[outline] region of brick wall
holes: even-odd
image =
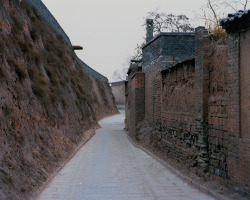
[[[197,139],[197,135],[195,133],[195,105],[193,100],[195,97],[195,90],[194,86],[195,74],[194,59],[177,65],[168,70],[162,71],[162,105],[161,107],[162,111],[161,120],[162,118],[161,129],[161,134],[162,140],[165,145],[167,155],[182,163],[190,166],[194,166],[196,162],[195,158],[193,153],[196,148]]]
[[[240,89],[239,84],[240,86],[239,61],[239,34],[235,33],[236,34],[230,34],[228,45],[229,45],[228,52],[227,75],[228,97],[228,142],[229,140],[228,149],[228,173],[230,182],[234,183],[238,183],[237,176],[237,172],[240,167],[239,164],[239,140],[238,140],[240,133],[240,117],[239,113],[240,109]]]
[[[143,114],[145,118],[139,118],[145,123],[138,126],[134,122],[134,129],[128,129],[130,133],[134,131],[141,140],[157,151],[179,162],[188,167],[192,167],[193,171],[203,178],[210,174],[213,179],[243,195],[248,195],[250,191],[249,185],[250,179],[250,99],[250,70],[249,66],[250,60],[249,54],[250,46],[250,10],[240,15],[236,15],[223,22],[228,32],[228,45],[219,45],[214,42],[204,27],[197,27],[195,34],[195,45],[191,48],[188,37],[185,57],[182,51],[178,52],[184,40],[182,36],[178,37],[171,35],[159,35],[143,47],[142,70],[145,74],[145,108]],[[135,85],[134,90],[128,91],[128,95],[135,99]],[[128,85],[135,84],[134,80],[128,79]],[[195,59],[190,58],[195,50]],[[133,109],[138,109],[135,103]],[[143,101],[143,94],[139,100]]]
[[[137,136],[136,127],[144,118],[145,108],[145,74],[142,72],[137,64],[131,64],[128,74],[128,81],[126,84],[126,95],[127,93],[126,100],[126,120],[125,118],[126,125],[125,125],[127,130],[129,130],[130,135],[137,140]]]
[[[154,106],[157,100],[158,97],[158,99],[160,98],[156,92],[160,87],[161,83],[160,85],[156,80],[157,74],[159,73],[158,71],[160,66],[159,65],[155,65],[147,70],[145,73],[145,119],[149,125],[153,126],[154,122],[155,118],[156,119]]]
[[[243,195],[250,193],[250,188],[249,184],[250,180],[250,138],[249,129],[250,111],[249,94],[250,90],[249,81],[249,76],[250,70],[249,66],[250,60],[249,56],[250,42],[250,10],[246,10],[230,15],[228,18],[221,20],[221,25],[225,28],[228,33],[228,53],[227,58],[228,58],[226,74],[227,78],[228,104],[228,125],[227,123],[228,132],[227,136],[228,140],[228,156],[227,160],[228,170],[228,186]]]
[[[228,107],[227,103],[228,103],[226,75],[227,63],[227,46],[223,45],[220,45],[213,51],[210,57],[209,76],[209,86],[208,109],[208,147],[209,169],[210,173],[215,175],[225,180],[227,179],[228,175],[227,159],[228,149],[228,132],[227,127]],[[221,180],[220,182],[226,184],[226,182]]]
[[[149,125],[153,126],[154,125],[156,129],[160,130],[161,116],[161,87],[162,83],[160,70],[167,67],[172,66],[175,61],[181,60],[194,55],[194,33],[161,33],[143,47],[142,52],[143,52],[142,65],[143,65],[142,69],[145,74],[145,119]]]
[[[250,188],[249,184],[250,180],[250,128],[250,100],[249,96],[250,92],[250,58],[249,54],[250,44],[250,30],[239,33],[240,35],[240,87],[241,111],[240,109],[241,128],[241,132],[239,140],[239,153],[240,159],[239,157],[240,167],[238,172],[240,175],[238,185],[243,186],[244,190],[242,191],[245,192],[250,193]]]
[[[249,43],[249,39],[250,31],[245,31],[240,33],[236,32],[237,33],[231,32],[228,37],[229,41],[228,57],[227,70],[227,80],[229,101],[228,102],[228,170],[228,174],[229,186],[240,193],[245,194],[250,192],[249,184],[250,178],[249,172],[250,170],[250,156],[249,127],[249,93],[250,89],[249,84],[249,54],[248,54],[250,46]]]
[[[197,163],[199,176],[203,176],[208,170],[208,154],[207,149],[208,151],[207,136],[208,138],[207,127],[208,108],[207,106],[208,102],[209,88],[209,71],[208,71],[210,59],[209,57],[211,53],[212,48],[211,47],[210,39],[211,38],[207,37],[208,33],[203,26],[196,28],[195,49],[195,99],[194,97],[195,105],[195,113],[196,129],[195,131],[198,137],[197,142],[198,154]]]
[[[174,59],[176,61],[182,59],[186,57],[189,57],[194,55],[194,33],[161,33],[143,47],[143,69],[144,71],[155,64],[156,63],[158,64],[162,62],[162,67],[163,67],[167,64],[164,62],[170,63],[172,64]]]

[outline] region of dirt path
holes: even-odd
[[[58,174],[40,195],[39,200],[52,200],[56,199],[79,200],[125,200],[129,199],[134,200],[204,200],[212,200],[212,198],[191,187],[167,169],[153,158],[138,148],[131,144],[123,130],[124,128],[124,113],[103,119],[99,122],[102,128],[97,131],[95,136],[85,145],[80,149],[72,159]]]

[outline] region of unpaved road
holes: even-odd
[[[141,150],[135,147],[131,144],[123,130],[124,128],[124,110],[122,114],[107,118],[100,121],[102,128],[98,130],[93,138],[79,150],[69,163],[64,167],[40,195],[38,200],[52,200],[56,199],[63,200],[125,200],[129,199],[134,200],[212,200],[212,198],[191,187],[176,176],[153,158]]]

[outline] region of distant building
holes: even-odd
[[[127,81],[120,81],[116,82],[110,83],[111,85],[112,91],[115,98],[115,101],[117,105],[125,105],[126,100],[125,99],[125,82]]]

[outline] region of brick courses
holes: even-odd
[[[249,195],[250,171],[250,124],[250,103],[249,99],[250,87],[249,77],[250,73],[249,63],[250,35],[250,27],[247,23],[250,19],[250,12],[245,12],[241,20],[239,16],[235,20],[223,20],[229,33],[228,38],[228,45],[215,45],[203,26],[196,28],[195,36],[191,34],[162,33],[151,40],[143,47],[142,70],[138,73],[145,77],[144,82],[140,85],[138,80],[135,84],[133,79],[128,79],[127,85],[131,87],[127,92],[127,110],[131,113],[136,112],[140,123],[144,123],[138,126],[138,121],[130,122],[129,132],[138,138],[147,137],[154,148],[158,150],[165,155],[181,163],[202,177],[210,175],[213,179],[243,195]],[[144,87],[137,99],[135,90],[138,83],[140,88]],[[140,110],[139,105],[144,105],[140,116]],[[139,102],[138,104],[131,103],[132,99]],[[127,111],[127,119],[132,118]]]
[[[132,63],[129,69],[128,74],[128,81],[126,85],[126,92],[128,95],[126,99],[126,129],[128,129],[135,139],[137,139],[137,135],[136,128],[137,124],[143,120],[144,119],[145,107],[145,77],[144,73],[140,71],[140,67],[136,64]]]

